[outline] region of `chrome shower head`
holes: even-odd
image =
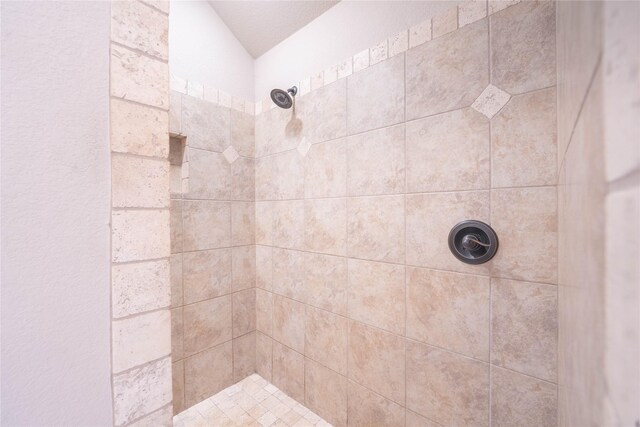
[[[273,101],[277,106],[284,109],[288,109],[292,107],[293,103],[293,98],[297,93],[297,87],[293,86],[286,91],[279,89],[273,89],[270,94]]]

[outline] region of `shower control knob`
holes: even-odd
[[[490,260],[496,254],[498,247],[498,239],[494,230],[488,225],[482,222],[473,220],[467,220],[460,223],[453,227],[449,234],[448,242],[450,250],[455,257],[461,261],[468,264],[481,264]]]

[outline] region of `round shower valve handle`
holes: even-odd
[[[488,225],[480,221],[468,220],[460,223],[453,227],[449,234],[448,242],[450,250],[455,257],[461,261],[468,264],[481,264],[490,260],[496,254],[498,247],[498,239],[494,230]]]

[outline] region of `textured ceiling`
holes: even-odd
[[[209,3],[245,48],[255,59],[339,2],[337,1],[322,1],[318,0],[296,1],[265,1],[211,0]]]

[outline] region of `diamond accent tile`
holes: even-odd
[[[225,158],[230,164],[234,162],[239,158],[239,154],[233,146],[230,146],[222,152]]]
[[[496,115],[507,103],[510,99],[511,95],[495,86],[490,83],[474,102],[472,108],[483,114],[490,119]]]
[[[306,156],[311,147],[311,144],[305,139],[307,138],[303,138],[297,148],[297,151],[304,157]]]

